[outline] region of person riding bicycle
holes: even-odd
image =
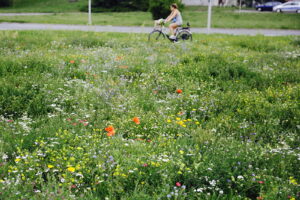
[[[175,32],[176,28],[181,27],[183,23],[183,19],[182,18],[181,13],[178,9],[178,5],[175,3],[170,6],[171,14],[165,19],[165,23],[168,22],[172,21],[173,22],[169,25],[170,33],[171,34],[169,38],[175,40],[176,39]]]

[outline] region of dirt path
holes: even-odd
[[[103,26],[97,25],[93,26],[83,25],[76,25],[54,24],[47,24],[25,23],[0,23],[0,30],[75,30],[84,31],[107,32],[111,32],[134,33],[148,33],[154,29],[151,27],[136,27],[114,26]],[[210,30],[210,33],[222,34],[241,35],[255,35],[259,34],[267,36],[279,36],[296,35],[300,35],[300,30],[286,30],[264,29],[232,29],[214,28]],[[207,28],[192,28],[192,33],[207,33]]]

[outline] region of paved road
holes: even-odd
[[[149,33],[154,28],[150,27],[136,27],[114,26],[101,26],[97,25],[93,26],[83,25],[76,25],[54,24],[47,24],[25,23],[0,23],[0,30],[74,30],[85,31],[106,32],[110,32],[133,33]],[[224,34],[239,35],[255,35],[259,34],[267,36],[277,36],[296,35],[300,35],[300,30],[285,30],[263,29],[228,29],[214,28],[210,30],[210,33]],[[203,28],[192,28],[192,33],[207,33],[207,29]]]

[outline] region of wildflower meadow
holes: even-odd
[[[174,44],[168,41],[148,42],[146,34],[101,33],[65,31],[0,31],[0,199],[19,200],[58,199],[149,200],[154,199],[169,200],[228,200],[300,200],[300,39],[296,36],[280,37],[212,35],[194,35],[193,41]]]

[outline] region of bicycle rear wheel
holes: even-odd
[[[158,30],[155,30],[151,32],[148,36],[148,41],[158,41],[164,39],[165,39],[166,36],[165,35],[162,31]]]
[[[192,41],[192,33],[188,30],[180,30],[177,35],[177,40],[188,41]]]

